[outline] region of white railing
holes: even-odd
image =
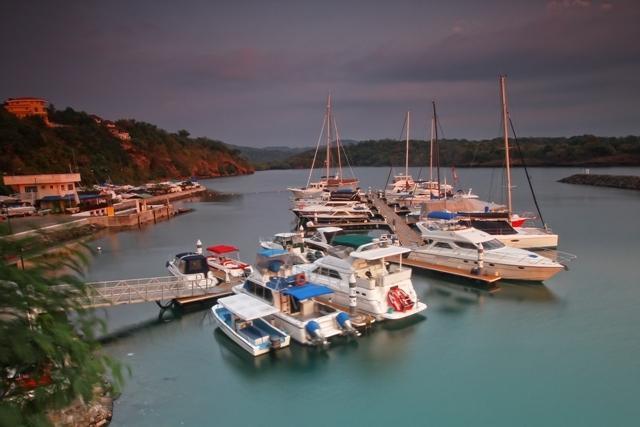
[[[107,281],[87,283],[89,294],[83,305],[90,307],[95,307],[112,305],[129,304],[158,301],[165,301],[180,298],[214,294],[221,290],[216,285],[216,280],[208,279],[202,279],[186,280],[179,277],[168,276],[162,277]]]

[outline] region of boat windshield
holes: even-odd
[[[483,249],[486,250],[492,250],[499,249],[505,247],[503,243],[496,239],[493,239],[488,241],[482,242]]]

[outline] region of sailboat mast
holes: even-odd
[[[405,160],[405,185],[409,186],[408,185],[408,178],[409,174],[408,173],[409,151],[409,139],[410,117],[410,111],[407,111],[406,122],[406,139]]]
[[[507,181],[507,203],[509,218],[509,222],[511,222],[512,204],[511,185],[510,162],[509,142],[508,131],[508,112],[506,92],[505,84],[506,80],[506,76],[502,75],[500,77],[500,86],[502,107],[503,123],[503,130],[505,150],[506,175]]]
[[[331,152],[330,154],[331,136],[331,96],[329,93],[327,100],[326,112],[327,120],[326,119],[327,125],[327,130],[326,134],[327,139],[326,144],[326,177],[327,183],[329,182],[330,172],[330,158]]]
[[[434,138],[434,150],[436,158],[437,177],[437,181],[438,199],[441,195],[440,176],[439,150],[438,141],[438,134],[437,119],[436,106],[435,101],[432,101],[433,113]]]
[[[433,153],[434,131],[434,120],[432,116],[431,121],[431,125],[430,146],[430,150],[429,169],[430,177],[429,179],[430,183],[433,182]]]

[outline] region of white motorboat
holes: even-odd
[[[373,316],[378,320],[387,319],[400,319],[419,313],[427,308],[426,304],[419,301],[411,280],[412,269],[402,266],[402,255],[410,252],[410,249],[393,245],[388,241],[375,240],[359,246],[342,259],[334,256],[328,256],[318,259],[312,264],[301,265],[294,267],[294,271],[304,272],[311,281],[331,288],[335,293],[330,296],[332,301],[342,305],[348,305]],[[355,245],[362,241],[362,235],[343,236],[339,243],[347,246],[351,240]],[[385,261],[389,258],[398,259],[400,264],[390,264]]]
[[[301,232],[284,232],[275,234],[272,240],[260,240],[260,246],[267,249],[274,249],[285,250],[289,253],[291,262],[293,265],[309,263],[326,255],[323,251],[317,249],[313,249],[307,246],[304,241],[304,234]]]
[[[423,228],[428,224],[432,224],[437,227],[437,223],[446,222],[457,223],[468,227],[472,227],[491,235],[501,242],[508,246],[523,249],[544,249],[557,247],[558,241],[558,236],[550,231],[544,229],[533,227],[515,227],[509,223],[506,212],[499,216],[492,218],[477,218],[466,213],[457,214],[452,212],[442,211],[432,211],[427,214],[427,220],[423,221]]]
[[[504,279],[536,281],[545,281],[566,268],[563,265],[530,251],[506,246],[493,236],[474,228],[456,224],[438,223],[426,221],[416,223],[426,244],[414,249],[408,258],[429,263],[454,268],[468,272],[499,276]]]
[[[166,262],[166,266],[169,272],[174,276],[183,278],[184,280],[191,281],[197,286],[211,287],[217,285],[219,281],[209,269],[206,257],[200,253],[190,252],[176,254],[171,260]]]
[[[258,356],[280,348],[287,347],[290,343],[290,335],[270,324],[267,319],[278,311],[275,307],[244,294],[238,294],[219,299],[217,305],[213,306],[211,310],[220,329],[231,339],[241,347],[254,356]]]
[[[317,297],[334,293],[329,287],[308,282],[303,274],[293,275],[291,269],[288,252],[284,250],[261,248],[258,253],[256,270],[244,283],[233,288],[235,293],[248,295],[275,307],[278,311],[273,314],[273,324],[290,335],[295,340],[303,344],[328,346],[328,338],[343,334],[360,335],[352,325],[348,314],[318,300]]]
[[[252,272],[252,268],[250,264],[240,261],[239,256],[239,250],[237,247],[229,245],[216,245],[207,247],[207,251],[211,254],[207,256],[207,263],[210,268],[223,274],[227,277],[240,277],[248,275]]]

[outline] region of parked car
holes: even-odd
[[[2,210],[5,215],[10,217],[17,216],[28,216],[32,215],[36,213],[36,208],[28,202],[20,202],[16,203],[5,205]]]

